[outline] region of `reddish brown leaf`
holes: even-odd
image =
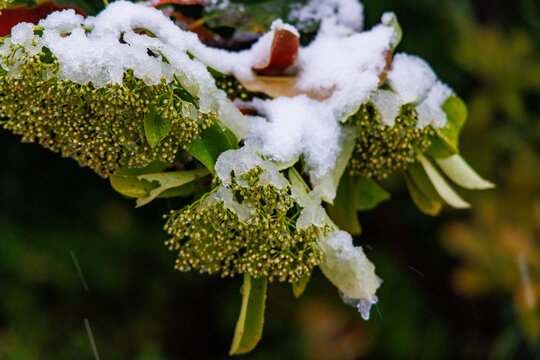
[[[65,9],[73,9],[77,13],[85,17],[87,15],[81,10],[74,7],[64,7],[52,2],[48,2],[29,8],[25,5],[23,5],[11,8],[2,9],[0,16],[0,38],[10,34],[12,27],[22,22],[26,22],[36,24],[42,19],[46,18],[50,13]]]
[[[252,108],[248,107],[240,106],[242,107],[238,107],[239,111],[244,115],[248,115],[253,116],[258,114],[256,110]]]
[[[385,67],[379,76],[379,82],[378,86],[380,87],[386,80],[389,70],[390,70],[393,57],[393,51],[389,48],[385,53],[385,63],[386,61]]]
[[[161,0],[156,3],[151,5],[153,7],[157,7],[176,4],[177,5],[201,5],[205,6],[206,2],[205,0]]]
[[[269,61],[264,65],[253,69],[257,74],[264,75],[278,75],[283,73],[283,71],[293,64],[297,56],[299,47],[299,37],[287,30],[282,29],[275,31],[270,54]]]

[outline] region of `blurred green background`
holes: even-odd
[[[296,301],[288,285],[270,284],[264,333],[261,344],[245,359],[540,359],[540,19],[540,2],[527,0],[439,1],[365,0],[366,27],[374,25],[384,11],[395,10],[405,35],[398,50],[420,55],[430,63],[441,79],[455,89],[469,106],[469,118],[460,141],[462,154],[479,173],[498,184],[496,190],[463,194],[474,204],[471,211],[447,210],[436,219],[421,214],[412,203],[401,179],[389,179],[385,184],[392,193],[392,199],[371,212],[359,214],[364,232],[358,239],[384,281],[378,293],[380,301],[367,323],[353,309],[342,303],[334,287],[317,270],[305,294]],[[226,359],[240,305],[241,278],[226,279],[174,271],[174,254],[165,249],[162,214],[181,204],[161,199],[136,211],[133,201],[122,198],[102,179],[68,159],[64,159],[34,144],[21,144],[19,138],[2,129],[0,137],[0,359],[94,359],[84,320],[88,320],[101,359]],[[75,266],[79,265],[87,290]]]

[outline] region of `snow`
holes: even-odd
[[[388,74],[387,80],[389,85],[401,98],[403,103],[416,103],[422,100],[438,78],[429,65],[422,59],[416,56],[403,53],[399,53],[394,56],[391,69]]]
[[[20,44],[32,55],[37,54],[44,45],[57,57],[60,67],[59,78],[81,84],[91,83],[98,88],[113,83],[122,84],[123,76],[126,70],[132,69],[135,76],[141,79],[148,85],[154,85],[164,80],[169,83],[175,76],[189,92],[197,99],[200,110],[204,113],[215,111],[222,122],[234,132],[241,139],[248,133],[248,121],[228,99],[223,91],[216,88],[214,79],[208,71],[206,65],[196,59],[191,59],[187,52],[191,49],[203,46],[195,34],[181,30],[158,10],[124,1],[118,1],[111,4],[97,16],[85,19],[70,9],[50,14],[47,18],[40,21],[38,25],[44,28],[42,38],[33,35],[33,25],[23,23],[13,27],[12,38],[6,40],[0,48],[0,54],[5,56],[9,52],[10,46]],[[155,34],[156,38],[136,33],[136,28],[144,28]],[[21,63],[15,63],[9,70],[15,71]],[[87,33],[83,26],[92,30]],[[151,56],[148,50],[157,55]]]
[[[381,24],[363,32],[363,7],[357,0],[311,0],[303,7],[294,9],[287,20],[301,23],[320,22],[319,32],[310,44],[299,49],[294,68],[296,77],[291,83],[295,96],[267,99],[256,98],[241,105],[253,107],[259,115],[245,118],[217,86],[207,67],[234,76],[243,83],[257,79],[252,69],[268,63],[275,32],[282,29],[299,36],[297,29],[279,19],[274,21],[269,32],[263,35],[247,50],[235,52],[204,46],[194,33],[183,31],[157,9],[120,0],[112,3],[96,16],[85,19],[70,9],[54,13],[38,23],[44,28],[42,39],[33,34],[34,25],[22,23],[13,28],[11,38],[6,38],[0,49],[0,55],[6,56],[11,46],[20,44],[31,54],[37,54],[44,45],[57,57],[60,65],[59,78],[82,84],[91,83],[98,88],[113,83],[122,84],[123,75],[129,69],[149,86],[176,78],[195,97],[202,112],[215,111],[222,122],[241,139],[246,138],[245,144],[241,149],[225,151],[216,161],[215,170],[223,185],[205,199],[199,208],[209,207],[220,200],[246,224],[257,213],[253,204],[236,202],[230,189],[231,174],[235,174],[237,183],[245,188],[248,184],[240,175],[261,166],[260,184],[285,189],[290,185],[275,163],[291,163],[302,157],[314,189],[306,195],[293,188],[292,195],[303,208],[296,223],[298,229],[332,224],[321,204],[321,200],[332,201],[339,179],[356,140],[341,123],[364,103],[371,102],[377,107],[382,126],[393,126],[402,104],[414,104],[418,113],[418,129],[432,124],[436,128],[446,125],[446,116],[440,107],[453,92],[448,86],[439,81],[430,66],[419,57],[401,53],[393,57],[385,88],[380,89],[381,75],[387,68],[387,54],[394,49],[401,36],[394,13],[383,13]],[[375,293],[381,282],[374,272],[375,267],[366,257],[361,247],[354,247],[351,235],[343,231],[336,230],[320,239],[319,245],[324,254],[321,270],[342,293],[344,301],[357,307],[364,319],[368,318],[371,305],[377,302]],[[211,0],[210,5],[222,10],[229,1]],[[145,29],[156,36],[140,35],[134,29]],[[21,63],[17,62],[8,69],[13,72]],[[186,109],[189,116],[194,109]]]
[[[343,105],[350,103],[360,103],[368,96],[369,92],[377,89],[379,81],[379,75],[383,70],[386,64],[385,59],[385,52],[390,49],[390,44],[393,34],[393,29],[383,25],[379,25],[370,30],[343,37],[333,34],[319,34],[313,42],[299,51],[297,63],[299,69],[298,80],[295,86],[302,91],[314,90],[323,93],[335,92],[333,101]]]
[[[268,101],[257,99],[250,103],[258,112],[267,118],[253,118],[249,136],[260,141],[262,145],[262,153],[273,160],[284,162],[290,161],[302,154],[311,175],[315,178],[320,177],[329,172],[335,163],[336,155],[340,149],[338,138],[341,130],[338,122],[330,109],[324,103],[311,99],[305,95],[299,95],[293,98],[281,97]]]
[[[418,120],[417,127],[422,128],[430,124],[437,128],[443,127],[446,123],[447,119],[445,114],[441,107],[444,103],[454,92],[448,86],[437,80],[431,88],[425,98],[416,108],[418,115]]]
[[[201,210],[210,207],[219,202],[223,201],[225,207],[237,215],[240,222],[247,224],[250,219],[254,218],[257,214],[257,210],[254,204],[248,203],[245,202],[241,204],[235,201],[233,195],[232,191],[228,188],[224,186],[220,186],[215,192],[206,197],[197,210]]]
[[[370,304],[376,303],[377,299],[375,293],[382,281],[375,275],[375,267],[366,257],[361,247],[354,247],[351,235],[344,231],[339,230],[331,233],[319,241],[319,246],[323,252],[323,261],[320,266],[325,275],[346,297],[349,301],[358,300],[357,305],[364,318],[369,317],[369,308],[366,303],[366,300]],[[363,298],[365,301],[360,302]]]
[[[289,16],[289,21],[298,21],[301,27],[301,23],[320,22],[320,31],[324,33],[331,33],[335,34],[346,35],[362,30],[363,24],[363,6],[358,0],[311,0],[304,6],[298,9],[293,9]]]
[[[401,106],[403,103],[400,98],[399,95],[391,91],[385,90],[379,90],[370,97],[371,102],[377,107],[379,114],[381,118],[380,120],[384,125],[389,126],[394,126],[395,118],[398,116]]]
[[[221,154],[216,162],[215,167],[216,174],[225,185],[230,185],[231,181],[231,172],[236,176],[236,182],[243,187],[247,187],[248,183],[240,175],[244,174],[257,167],[261,168],[264,170],[260,177],[259,183],[263,186],[272,185],[278,189],[284,189],[290,184],[287,180],[281,173],[275,163],[263,159],[260,155],[260,144],[253,140],[246,140],[244,147],[234,150],[229,150]]]

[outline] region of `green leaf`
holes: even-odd
[[[290,167],[288,173],[288,177],[292,187],[298,194],[301,197],[307,197],[311,191],[309,187],[298,172],[294,167]]]
[[[346,173],[342,176],[333,205],[328,205],[327,210],[328,214],[332,220],[339,228],[349,232],[353,235],[359,235],[361,232],[361,227],[358,219],[355,201],[358,187],[357,186],[357,179],[350,176],[350,175]]]
[[[238,149],[238,140],[232,131],[218,123],[217,123],[203,131],[201,138],[192,142],[187,145],[187,151],[194,157],[207,167],[210,172],[214,173],[214,166],[217,159],[222,152],[232,149]]]
[[[436,216],[441,210],[442,208],[442,203],[430,196],[426,195],[426,193],[420,190],[420,188],[415,181],[411,175],[411,166],[407,171],[403,173],[410,194],[413,201],[420,211],[428,215]]]
[[[244,281],[242,289],[242,302],[240,314],[236,326],[233,340],[230,351],[230,355],[244,354],[254,349],[261,338],[263,328],[267,281],[267,277],[263,277],[256,279],[247,274],[244,274]]]
[[[144,128],[147,140],[150,146],[153,148],[159,144],[168,134],[171,126],[171,120],[166,118],[162,118],[157,112],[155,107],[152,104],[149,108],[149,112],[145,114],[144,119]]]
[[[377,206],[380,203],[390,199],[390,195],[387,191],[382,188],[375,182],[371,180],[366,178],[360,177],[358,181],[356,193],[356,209],[359,211],[364,211],[371,210]]]
[[[440,196],[446,203],[455,208],[469,208],[470,204],[463,200],[452,188],[446,181],[431,161],[421,153],[418,153],[417,156],[431,182]]]
[[[457,155],[454,155],[447,158],[443,158],[441,159],[435,158],[435,160],[441,169],[452,181],[461,186],[468,189],[486,189],[495,188],[494,184],[484,179],[477,174],[461,156]]]
[[[445,112],[447,119],[447,124],[443,127],[437,130],[436,134],[430,137],[431,144],[426,153],[431,156],[437,158],[445,158],[455,154],[459,153],[458,145],[460,132],[466,121],[467,115],[467,109],[465,103],[458,97],[452,94],[445,102],[442,106],[442,110]]]
[[[292,284],[292,290],[295,297],[298,298],[302,295],[306,288],[311,278],[311,273],[301,278],[296,282]]]
[[[137,198],[136,207],[140,207],[149,203],[166,190],[181,186],[205,176],[209,174],[208,169],[195,169],[197,170],[182,171],[159,173],[139,175],[136,179],[152,182],[158,182],[159,186],[149,191],[148,196]]]
[[[159,183],[140,179],[135,176],[113,175],[108,178],[114,190],[127,197],[134,198],[145,198],[149,196],[151,191],[159,187]],[[205,187],[204,183],[195,181],[186,184],[168,189],[160,193],[157,197],[160,198],[166,198],[184,196],[182,197],[188,196]]]
[[[266,31],[270,29],[273,19],[280,18],[286,21],[291,10],[291,3],[303,4],[307,1],[275,0],[264,0],[258,1],[254,1],[232,1],[226,8],[222,9],[218,8],[206,7],[204,17],[211,19],[207,22],[213,27],[217,27],[228,26],[240,30],[251,32],[259,32],[262,30]]]
[[[140,180],[133,176],[115,175],[111,175],[109,178],[110,183],[114,190],[125,196],[134,198],[145,197],[149,194],[151,190],[155,189],[157,185],[145,180]]]

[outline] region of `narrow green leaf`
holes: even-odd
[[[354,200],[356,199],[358,186],[357,178],[354,178],[347,173],[342,176],[333,205],[327,205],[327,210],[328,214],[334,223],[341,229],[347,231],[353,235],[359,235],[361,232],[361,227],[357,215],[356,205]]]
[[[254,349],[261,338],[263,328],[267,281],[267,277],[263,277],[256,279],[251,277],[247,274],[244,274],[244,281],[242,289],[242,302],[240,314],[236,326],[233,340],[230,351],[230,355],[244,354]]]
[[[454,155],[447,158],[436,158],[434,159],[442,170],[452,181],[461,186],[468,189],[486,189],[495,188],[494,184],[484,179],[476,173],[462,157],[458,155]]]
[[[309,187],[298,172],[294,167],[290,167],[288,173],[288,177],[292,187],[298,194],[301,197],[306,197],[308,196],[310,191],[311,191]]]
[[[446,203],[455,208],[469,208],[470,204],[463,200],[452,188],[446,181],[431,161],[421,153],[418,153],[417,156],[431,182],[440,196]]]
[[[149,112],[145,114],[144,119],[144,128],[147,140],[150,146],[153,148],[159,144],[168,134],[171,126],[171,120],[167,118],[162,118],[157,112],[155,107],[152,104],[149,108]]]
[[[410,194],[413,201],[420,211],[428,215],[436,216],[441,210],[442,208],[442,203],[425,194],[419,187],[414,180],[411,175],[411,170],[409,167],[408,171],[403,173]]]
[[[359,211],[364,211],[371,210],[377,206],[380,203],[390,199],[390,194],[375,182],[371,180],[366,178],[360,177],[358,181],[356,193],[356,209]]]
[[[189,153],[207,167],[210,172],[214,173],[214,166],[217,159],[222,152],[232,149],[238,149],[238,140],[232,131],[220,124],[217,123],[203,131],[201,138],[192,142],[187,146]]]
[[[295,297],[298,298],[302,295],[306,288],[311,278],[311,273],[301,278],[296,282],[292,284],[292,290]]]
[[[443,127],[437,130],[437,133],[430,138],[431,144],[426,153],[436,158],[445,158],[458,153],[459,135],[467,117],[467,109],[465,103],[458,97],[452,94],[445,102],[442,106],[442,110],[445,112],[447,119],[447,124]]]
[[[144,206],[153,200],[159,195],[165,191],[173,188],[178,187],[198,179],[209,174],[208,169],[195,169],[197,170],[182,171],[159,173],[139,175],[137,178],[140,180],[145,180],[151,182],[158,182],[159,186],[149,191],[148,196],[137,198],[136,207]]]

